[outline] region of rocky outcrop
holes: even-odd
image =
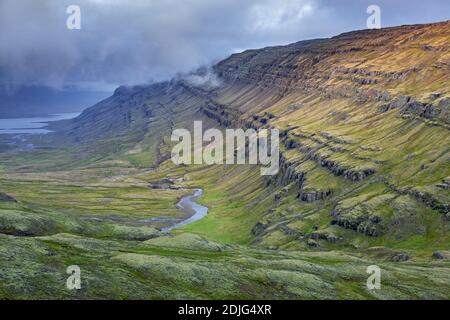
[[[408,103],[407,103],[405,107],[402,109],[401,114],[404,115],[412,115],[430,119],[434,119],[438,117],[441,112],[441,109],[431,103],[425,104],[427,103],[423,103],[416,101],[412,101]]]
[[[438,211],[442,213],[448,218],[450,218],[450,204],[446,203],[447,204],[441,203],[439,201],[436,197],[431,194],[430,193],[412,189],[405,192],[415,198],[417,200],[423,203],[433,209]]]
[[[301,191],[298,195],[299,199],[304,202],[311,203],[316,201],[323,200],[329,196],[331,195],[331,190],[322,191],[318,190],[314,190],[308,189],[310,190],[301,190]]]
[[[450,260],[450,251],[435,251],[432,256],[434,257],[432,258],[443,260]]]
[[[327,169],[337,176],[341,176],[346,179],[353,181],[361,181],[372,175],[376,172],[375,168],[371,163],[376,163],[376,161],[366,158],[358,157],[357,155],[351,154],[348,151],[345,147],[346,144],[354,143],[346,138],[334,136],[327,132],[321,132],[318,134],[292,133],[289,131],[281,138],[287,150],[297,149],[298,150],[305,155],[306,159],[312,160],[321,166]],[[367,163],[365,168],[353,168],[342,164],[329,158],[328,156],[321,154],[319,150],[321,148],[329,150],[334,153],[345,153],[356,160],[363,160]],[[315,143],[319,147],[315,148],[307,145],[302,140],[307,141],[309,140]]]
[[[450,178],[446,178],[441,181],[443,182],[436,185],[437,187],[445,190],[449,190],[450,188]]]
[[[285,225],[283,225],[279,227],[282,232],[289,237],[294,240],[303,240],[305,236],[306,235],[302,232],[297,230],[292,229]]]
[[[218,104],[213,102],[209,100],[200,108],[200,112],[201,112],[209,118],[214,120],[222,126],[229,128],[235,126],[239,121],[240,116],[238,112],[230,109],[223,105]]]
[[[420,102],[415,98],[411,96],[400,96],[393,99],[388,103],[381,105],[378,110],[382,113],[387,112],[394,109],[399,109],[402,116],[406,117],[410,116],[414,116],[429,119],[438,119],[448,124],[450,123],[449,115],[450,109],[450,98],[443,98],[439,100],[435,100],[440,97],[440,93],[435,93],[430,96],[430,98],[434,102]]]
[[[157,181],[153,181],[150,183],[149,184],[149,188],[153,189],[168,190],[177,190],[181,189],[181,186],[176,185],[173,179],[167,178]]]
[[[364,214],[354,214],[352,209],[343,209],[338,206],[331,214],[333,218],[330,225],[337,225],[346,229],[350,229],[371,237],[376,237],[382,234],[382,230],[383,228],[381,224],[382,219],[376,215]]]
[[[306,241],[306,245],[310,248],[314,249],[315,248],[320,248],[320,246],[319,242],[311,239],[307,239]]]
[[[391,256],[389,260],[393,262],[402,262],[409,261],[411,258],[408,254],[404,253],[396,253],[392,257]]]
[[[416,200],[424,204],[434,210],[436,210],[444,214],[447,219],[450,219],[450,203],[441,203],[436,197],[431,194],[427,192],[410,188],[411,189],[402,189],[397,187],[393,184],[385,181],[386,186],[391,190],[401,195],[408,195],[412,197]]]
[[[253,228],[252,228],[251,232],[255,237],[259,237],[263,235],[268,227],[268,225],[264,224],[261,222],[257,222]]]
[[[406,106],[412,99],[412,97],[410,96],[400,96],[397,98],[393,99],[388,103],[384,104],[379,107],[379,112],[383,113],[395,109],[406,107]]]
[[[11,196],[8,195],[8,194],[0,192],[0,202],[17,202],[16,199]]]
[[[326,156],[319,154],[316,150],[301,143],[297,141],[298,149],[307,156],[307,158],[314,161],[321,166],[326,168],[330,171],[337,176],[341,176],[346,179],[357,182],[363,180],[376,172],[374,168],[355,169],[350,167],[346,167],[342,165],[336,161],[330,159]]]
[[[267,125],[270,121],[270,120],[275,118],[275,117],[272,113],[268,112],[265,112],[261,115],[255,114],[251,117],[253,121],[258,123],[258,127],[261,127]]]
[[[326,241],[330,243],[334,244],[343,239],[334,235],[325,233],[323,232],[312,232],[314,233],[307,234],[306,233],[305,238],[315,240],[317,241],[320,240]]]
[[[301,189],[305,180],[306,172],[300,172],[296,170],[298,164],[289,162],[283,155],[280,155],[280,169],[278,175],[274,177],[275,181],[278,186],[286,186],[292,183],[296,187]]]

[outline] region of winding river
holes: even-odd
[[[199,204],[195,202],[199,197],[203,195],[203,189],[195,189],[194,194],[184,197],[178,202],[177,207],[182,211],[186,213],[191,214],[190,218],[183,220],[171,226],[161,229],[161,231],[166,232],[190,224],[203,218],[208,214],[208,208]]]
[[[160,222],[172,222],[171,226],[159,229],[163,232],[168,232],[174,229],[190,224],[203,218],[208,214],[208,208],[199,204],[195,202],[199,197],[203,195],[203,189],[195,189],[193,194],[184,197],[176,204],[177,208],[189,216],[189,218],[182,220],[177,218],[173,218],[163,217],[140,220],[125,220],[109,218],[89,217],[81,217],[82,220],[97,222],[122,223],[133,223],[144,224]]]

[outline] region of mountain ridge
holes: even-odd
[[[315,89],[323,91],[330,95],[360,95],[359,99],[384,100],[392,101],[391,94],[385,90],[377,88],[377,84],[383,81],[383,77],[388,79],[382,84],[389,82],[402,81],[410,74],[415,72],[411,68],[387,72],[354,67],[335,67],[320,77],[316,79],[311,75],[312,71],[303,72],[308,68],[314,68],[314,72],[323,70],[317,70],[318,59],[327,59],[340,53],[355,52],[363,49],[351,46],[347,41],[353,41],[361,35],[372,36],[382,36],[386,34],[398,36],[407,31],[423,31],[422,37],[428,36],[434,32],[449,32],[450,21],[437,23],[384,28],[379,30],[369,30],[355,31],[341,34],[332,38],[301,41],[285,46],[276,46],[259,49],[252,49],[232,55],[213,66],[213,70],[226,81],[244,81],[255,82],[262,81],[265,86],[270,85],[280,88],[280,95],[286,94],[284,91],[295,90],[300,82],[300,89],[309,90]],[[143,93],[154,87],[173,86],[177,78],[167,81],[147,86],[137,86],[130,90]],[[279,63],[278,59],[280,55],[295,62],[297,55],[308,54],[316,54],[319,52],[325,56],[310,59],[307,55],[304,61],[293,63]],[[343,78],[343,85],[335,86],[329,81],[332,77]],[[112,97],[124,93],[125,86],[117,89]],[[265,59],[276,65],[279,70],[271,70],[269,65]],[[357,86],[367,86],[359,91],[350,85],[355,81]],[[442,89],[441,95],[449,94],[447,89],[444,85],[438,89]],[[447,72],[449,67],[448,62],[445,66]],[[239,64],[245,65],[240,71]],[[247,73],[247,69],[252,69],[251,74]],[[90,112],[95,106],[84,111]],[[421,50],[432,50],[426,47]],[[318,81],[325,81],[319,85]],[[230,74],[227,68],[232,69]],[[421,35],[412,35],[416,37]]]

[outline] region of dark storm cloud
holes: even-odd
[[[246,49],[278,44],[284,44],[304,39],[330,36],[346,31],[365,28],[367,16],[366,9],[369,4],[378,4],[382,10],[382,22],[384,26],[400,24],[438,21],[448,19],[450,1],[373,1],[290,0],[135,0],[131,1],[109,0],[0,0],[0,83],[9,87],[34,84],[58,87],[76,86],[95,90],[108,89],[122,83],[131,84],[165,79],[178,72],[185,72],[202,65],[211,63],[232,53]],[[66,25],[66,9],[71,3],[81,7],[81,30],[67,30]]]

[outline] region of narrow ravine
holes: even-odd
[[[199,197],[203,195],[203,189],[195,189],[194,194],[184,197],[177,203],[177,207],[182,211],[189,214],[193,214],[189,218],[181,221],[171,226],[161,229],[161,231],[166,232],[190,224],[203,218],[208,214],[208,208],[199,204],[195,202]]]

